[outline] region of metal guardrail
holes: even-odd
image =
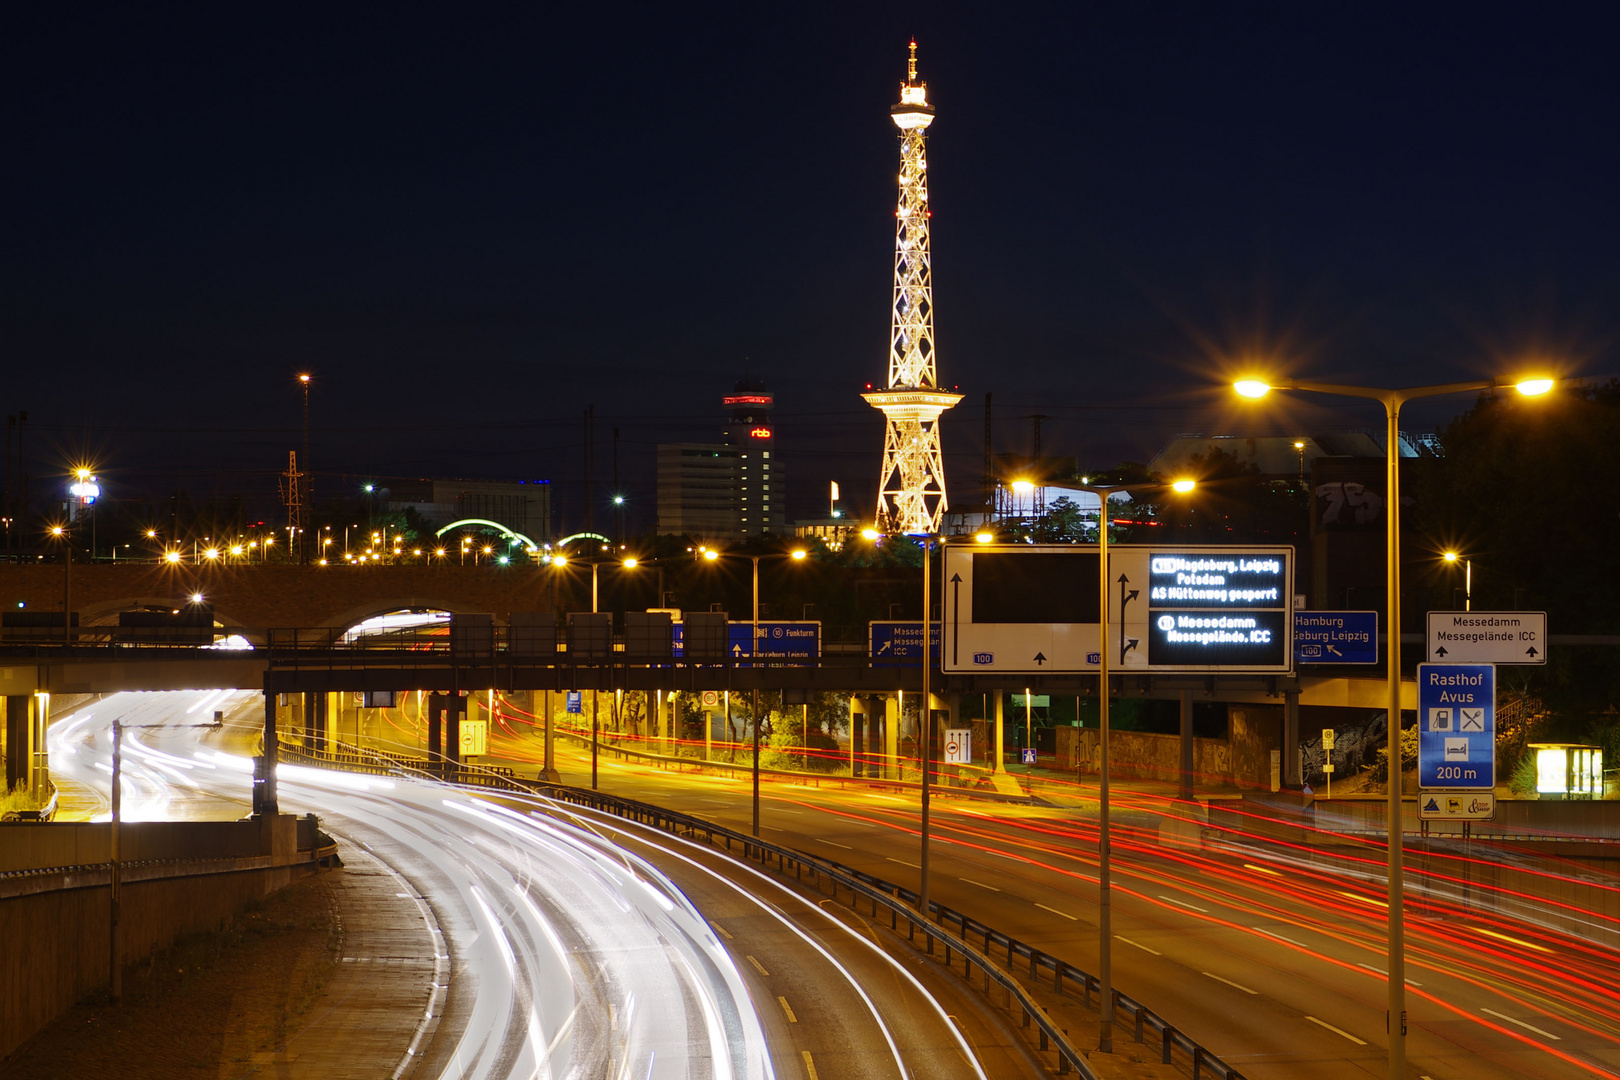
[[[954,970],[954,953],[962,956],[965,978],[976,969],[984,975],[986,991],[993,984],[1003,989],[1008,1006],[1018,1003],[1024,1027],[1035,1026],[1039,1051],[1055,1053],[1060,1076],[1073,1069],[1085,1080],[1099,1080],[1082,1052],[1015,978],[992,958],[991,949],[1006,952],[1008,968],[1027,960],[1032,981],[1048,974],[1057,995],[1077,985],[1086,1008],[1091,1008],[1095,992],[1100,1009],[1100,982],[1094,975],[943,904],[931,900],[926,918],[917,909],[917,892],[822,857],[763,841],[684,813],[583,788],[523,779],[475,767],[461,768],[451,782],[523,794],[538,794],[556,801],[586,807],[694,839],[700,834],[713,846],[722,841],[729,853],[740,845],[744,858],[756,858],[768,868],[774,858],[779,874],[792,869],[799,881],[808,869],[819,891],[822,877],[827,879],[836,901],[840,887],[848,891],[852,909],[858,910],[862,898],[872,905],[872,916],[886,908],[895,931],[904,918],[910,940],[921,929],[929,953],[934,955],[936,940],[943,947],[946,966]],[[1245,1080],[1244,1076],[1149,1008],[1115,988],[1112,993],[1117,1014],[1125,1015],[1138,1044],[1151,1037],[1159,1044],[1161,1063],[1176,1065],[1179,1050],[1195,1079]],[[394,773],[432,780],[445,779],[427,759],[401,760],[387,766]],[[333,764],[309,757],[311,764]],[[954,941],[949,926],[956,926]]]

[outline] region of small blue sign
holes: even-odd
[[[819,660],[821,623],[814,621],[761,621],[758,625],[758,647],[752,644],[754,624],[746,621],[729,621],[728,626],[728,655],[731,661],[739,666],[748,667],[754,659],[772,665],[814,664]],[[684,623],[678,622],[673,625],[673,656],[677,659],[684,657]]]
[[[1378,613],[1374,611],[1321,611],[1295,610],[1294,615],[1294,655],[1296,664],[1322,664],[1369,665],[1378,663]]]
[[[903,621],[869,621],[869,656],[875,666],[890,666],[885,662],[897,660],[904,661],[915,667],[920,661],[922,646],[922,620],[907,620]],[[929,640],[931,656],[937,660],[940,646],[940,622],[931,622]]]
[[[1023,764],[1030,765],[1035,765],[1037,762],[1037,749],[1033,747],[1026,747],[1021,749],[1021,759]]]
[[[583,710],[582,707],[582,691],[568,691],[566,699],[566,712],[569,714],[581,714]]]
[[[1491,791],[1495,783],[1495,735],[1494,728],[1495,682],[1494,665],[1452,664],[1422,664],[1418,665],[1419,787],[1424,790]]]

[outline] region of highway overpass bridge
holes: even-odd
[[[351,726],[358,736],[365,694],[411,692],[452,695],[563,693],[569,691],[642,692],[666,707],[675,693],[775,691],[849,694],[851,738],[895,761],[905,715],[902,697],[922,691],[920,665],[890,659],[874,661],[862,652],[825,655],[812,662],[760,666],[719,655],[706,662],[638,657],[623,652],[623,641],[593,660],[566,642],[523,645],[512,628],[492,627],[489,639],[453,646],[449,635],[375,638],[344,642],[336,626],[323,629],[272,632],[269,645],[235,651],[191,646],[121,644],[111,640],[0,646],[0,695],[4,695],[5,723],[0,729],[9,783],[48,774],[45,733],[52,697],[136,690],[253,689],[264,694],[266,744],[291,727],[320,746]],[[1180,726],[1179,769],[1190,778],[1194,762],[1193,711],[1195,703],[1225,703],[1231,724],[1226,757],[1233,780],[1264,783],[1272,749],[1280,752],[1284,784],[1299,784],[1300,706],[1378,709],[1384,704],[1382,679],[1301,676],[1132,674],[1113,679],[1113,697],[1179,701]],[[1001,747],[1004,691],[1096,699],[1097,678],[1088,674],[944,675],[934,674],[930,706],[948,722],[961,718],[963,698],[994,700],[994,728],[984,731],[985,742]]]

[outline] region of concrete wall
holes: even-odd
[[[139,822],[120,825],[120,856],[125,863],[152,860],[242,858],[266,856],[289,859],[296,851],[297,819],[287,814],[275,818],[229,822]],[[0,872],[102,864],[110,859],[111,823],[0,824]]]
[[[1110,732],[1111,776],[1175,782],[1180,778],[1180,736],[1115,730]],[[1194,759],[1195,785],[1252,782],[1246,778],[1234,775],[1231,749],[1227,740],[1194,738]],[[1099,731],[1094,728],[1075,729],[1058,727],[1058,763],[1060,768],[1074,768],[1070,748],[1078,736],[1083,771],[1095,774],[1100,771]],[[1269,778],[1269,762],[1267,758],[1265,777]]]
[[[197,861],[165,866],[132,867],[121,889],[121,954],[126,965],[145,959],[184,935],[221,928],[244,906],[287,885],[311,865],[297,860],[295,819],[285,815],[262,827],[258,822],[194,823],[137,823],[122,827],[121,843],[127,859],[206,859],[229,853],[272,864],[251,869],[206,873],[222,867]],[[110,871],[99,867],[87,873],[26,875],[0,881],[0,1040],[0,1059],[74,1004],[108,984],[110,965]],[[0,827],[0,860],[6,870],[105,862],[110,825],[7,824]]]

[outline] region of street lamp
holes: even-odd
[[[1455,564],[1459,560],[1463,562],[1465,571],[1465,611],[1471,611],[1471,558],[1464,557],[1453,551],[1448,551],[1442,554],[1444,561]]]
[[[1236,394],[1258,400],[1274,389],[1322,393],[1376,400],[1383,404],[1386,416],[1387,598],[1388,767],[1387,822],[1387,897],[1388,919],[1387,962],[1389,1047],[1388,1080],[1405,1080],[1405,1017],[1403,840],[1400,761],[1401,711],[1400,585],[1399,410],[1408,400],[1500,388],[1504,383],[1486,380],[1401,389],[1383,389],[1298,381],[1276,384],[1248,377],[1232,384]],[[1529,397],[1544,395],[1556,385],[1554,379],[1537,377],[1511,384],[1520,394]]]
[[[1110,704],[1109,669],[1109,608],[1110,582],[1108,544],[1108,499],[1116,493],[1170,490],[1179,494],[1190,493],[1197,483],[1190,479],[1180,479],[1168,484],[1079,485],[1076,489],[1098,496],[1099,618],[1098,682],[1100,760],[1099,765],[1099,980],[1100,1004],[1099,1051],[1112,1054],[1112,1040],[1115,1012],[1111,981],[1111,873],[1109,708]]]
[[[759,591],[761,562],[770,559],[790,559],[797,562],[805,560],[808,553],[802,548],[793,551],[752,555],[738,554],[732,557],[749,558],[752,563],[752,611],[750,657],[756,657],[759,649]],[[760,828],[760,723],[757,688],[752,693],[751,705],[753,736],[752,797],[752,833],[757,839]],[[704,560],[712,562],[722,557],[722,552],[706,547],[699,550]]]

